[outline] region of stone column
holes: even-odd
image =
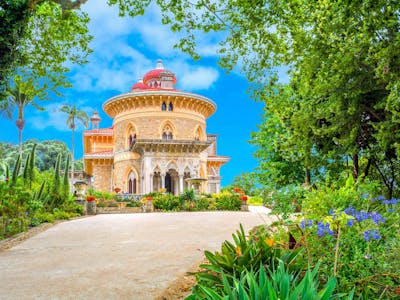
[[[184,191],[184,174],[179,174],[179,193],[181,193],[181,195]]]
[[[165,178],[166,174],[165,172],[161,172],[160,177],[161,175],[161,188],[165,189]]]
[[[148,192],[150,193],[154,191],[153,180],[153,178],[154,174],[152,173],[151,172],[149,176],[150,178],[150,183],[149,187],[150,185],[150,190]]]

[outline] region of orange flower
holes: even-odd
[[[93,196],[87,196],[86,199],[87,202],[91,202],[96,200],[97,199]]]
[[[238,257],[242,255],[242,252],[240,247],[238,246],[235,248],[236,252],[236,256]]]
[[[272,247],[276,244],[275,243],[274,239],[270,238],[272,239],[265,239],[265,242],[268,246]]]
[[[241,197],[240,195],[240,200],[245,201],[249,200],[248,199],[248,196],[244,195],[242,195]]]
[[[241,191],[241,189],[236,187],[237,188],[233,188],[233,191],[237,193],[240,193]]]

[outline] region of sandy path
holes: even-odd
[[[231,239],[231,233],[238,229],[240,222],[247,229],[265,222],[269,219],[266,214],[239,212],[197,212],[193,213],[165,213],[100,215],[61,223],[0,254],[0,299],[152,299],[172,282],[202,260],[204,249],[217,250],[225,239]]]

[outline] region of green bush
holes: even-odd
[[[323,299],[342,299],[345,297],[350,300],[354,296],[352,291],[349,296],[334,294],[336,282],[334,277],[330,278],[323,287],[318,277],[318,265],[313,269],[308,269],[304,276],[297,273],[290,272],[283,262],[279,261],[277,269],[273,266],[266,271],[261,265],[258,270],[245,270],[241,273],[240,278],[232,278],[228,275],[222,274],[223,290],[215,290],[208,287],[200,285],[196,291],[186,299],[189,300],[203,299],[214,300],[226,299],[233,300],[252,300],[256,299],[265,300],[272,300]]]
[[[266,231],[261,228],[255,230],[247,239],[242,226],[240,226],[240,230],[232,235],[234,242],[225,241],[222,245],[220,252],[211,253],[210,251],[205,251],[205,256],[209,262],[200,266],[202,271],[196,274],[197,285],[193,289],[196,294],[201,294],[201,290],[200,286],[206,287],[215,291],[222,291],[224,288],[224,279],[222,275],[225,275],[229,283],[232,284],[234,279],[240,279],[241,274],[246,270],[257,270],[260,266],[267,267],[271,267],[278,263],[279,260],[285,263],[292,272],[299,272],[301,268],[295,259],[301,249],[293,250],[287,250],[277,246]]]
[[[158,209],[164,211],[180,211],[181,209],[182,201],[180,197],[179,196],[175,196],[171,194],[163,194],[161,195],[157,195],[153,198],[154,200],[153,204],[155,209]]]
[[[215,209],[220,210],[230,210],[234,211],[236,210],[240,210],[241,206],[241,202],[238,195],[236,194],[232,194],[228,192],[223,192],[223,193],[212,195],[215,200]]]
[[[281,214],[283,218],[287,218],[290,214],[301,211],[302,203],[304,198],[309,192],[300,186],[288,186],[284,188],[271,194],[271,196],[266,197],[265,200],[267,206],[272,208],[272,212],[277,214]]]

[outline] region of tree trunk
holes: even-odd
[[[354,154],[352,157],[353,163],[353,173],[352,171],[354,182],[357,182],[359,175],[359,159],[358,154]]]
[[[19,118],[16,122],[16,125],[18,129],[19,146],[19,154],[22,155],[22,132],[24,125],[25,121],[24,120]]]
[[[71,165],[71,187],[73,190],[74,182],[74,128],[72,128],[72,148]]]
[[[305,182],[305,183],[309,188],[311,185],[311,175],[310,168],[308,167],[306,167]]]

